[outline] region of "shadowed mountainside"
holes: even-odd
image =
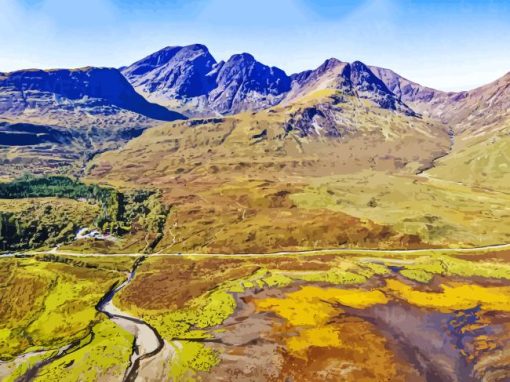
[[[46,116],[50,118],[57,113],[83,113],[113,115],[120,113],[120,108],[153,119],[169,121],[181,118],[179,114],[171,111],[158,105],[149,103],[142,96],[138,95],[117,69],[109,68],[95,68],[89,67],[72,70],[65,69],[51,70],[23,70],[0,75],[0,113],[4,116],[21,117],[36,114],[40,117]]]
[[[1,117],[0,148],[1,175],[8,176],[18,175],[26,171],[38,172],[71,171],[79,171],[85,161],[98,152],[117,147],[140,133],[145,129],[159,124],[163,121],[170,121],[185,117],[156,104],[150,103],[137,93],[117,69],[88,67],[79,69],[37,70],[26,70],[0,74],[0,113]]]

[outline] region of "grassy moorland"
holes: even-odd
[[[379,258],[333,255],[284,256],[233,258],[211,258],[153,257],[142,265],[135,280],[115,298],[117,305],[150,323],[175,349],[167,367],[169,378],[175,380],[214,380],[242,373],[243,367],[252,370],[247,376],[257,379],[279,380],[285,375],[300,376],[300,380],[317,380],[313,373],[327,367],[335,376],[345,372],[345,364],[353,367],[344,380],[357,380],[361,378],[410,378],[426,372],[444,373],[440,362],[423,368],[402,356],[401,351],[410,346],[420,346],[416,339],[404,337],[395,343],[382,322],[373,323],[374,319],[381,320],[376,309],[403,309],[399,323],[404,326],[425,325],[422,321],[459,323],[464,337],[446,363],[471,362],[465,372],[486,370],[504,364],[505,356],[498,349],[509,349],[509,338],[494,335],[508,326],[510,266],[489,256],[475,261],[441,255],[386,258]],[[437,334],[457,342],[458,330],[439,326]],[[269,360],[272,368],[281,366],[271,377],[265,374]],[[266,353],[259,362],[253,356]],[[475,315],[463,323],[464,315]],[[406,371],[399,377],[399,366]],[[271,312],[276,315],[266,316],[263,312]]]
[[[103,373],[123,374],[130,352],[132,337],[95,310],[96,304],[111,287],[125,278],[126,267],[130,268],[131,259],[113,259],[97,260],[75,259],[52,256],[44,256],[36,258],[4,258],[0,260],[1,283],[0,296],[2,303],[0,309],[0,354],[4,364],[0,370],[13,381],[39,362],[53,358],[60,350],[65,349],[60,357],[46,367],[42,367],[38,374],[43,380],[50,375],[58,380],[65,376],[70,376],[72,380],[94,380]]]
[[[466,185],[479,189],[493,191],[498,190],[509,194],[510,176],[509,166],[510,130],[510,118],[507,118],[494,126],[488,125],[494,130],[488,134],[479,134],[474,136],[467,131],[456,139],[452,154],[438,161],[435,167],[426,173],[430,176]]]
[[[141,364],[139,374],[166,380],[234,380],[232,375],[244,375],[256,380],[280,380],[286,375],[314,382],[320,370],[328,369],[331,376],[352,380],[367,378],[398,380],[421,380],[420,375],[450,376],[452,370],[479,381],[483,375],[496,382],[498,376],[508,376],[505,366],[510,344],[508,333],[510,326],[510,267],[507,250],[496,251],[487,249],[450,255],[437,251],[404,254],[354,253],[230,257],[226,256],[149,256],[139,267],[133,280],[113,298],[114,306],[152,326],[165,342],[163,349]],[[10,381],[25,374],[41,361],[52,361],[37,368],[35,380],[62,379],[73,381],[94,381],[103,375],[108,380],[121,380],[132,351],[133,337],[96,310],[96,305],[112,285],[124,280],[136,257],[79,257],[55,255],[40,255],[35,257],[0,259],[2,301],[1,318],[1,372]],[[431,357],[431,351],[441,353],[440,360],[418,363],[414,357]],[[52,358],[67,345],[71,345],[60,357]],[[429,338],[418,335],[422,330]],[[447,342],[435,340],[447,337]]]
[[[508,243],[510,239],[510,232],[500,224],[506,222],[510,223],[510,214],[507,208],[510,196],[503,192],[482,189],[445,181],[441,179],[366,171],[348,176],[334,176],[315,179],[301,192],[291,196],[292,201],[299,207],[312,210],[321,209],[340,211],[377,222],[390,225],[395,231],[417,236],[432,246],[444,247],[481,246],[499,243]]]
[[[11,227],[8,243],[16,243],[17,249],[64,244],[63,249],[93,253],[179,252],[222,253],[262,253],[330,248],[403,248],[474,247],[510,242],[510,214],[507,207],[509,195],[505,190],[504,154],[500,154],[505,141],[505,128],[498,130],[493,144],[484,138],[474,145],[464,142],[464,136],[456,136],[454,143],[446,126],[425,118],[412,118],[376,107],[366,100],[359,100],[332,90],[320,90],[268,110],[220,118],[177,122],[151,129],[118,150],[99,155],[88,164],[86,182],[66,181],[65,192],[33,193],[31,189],[18,192],[18,196],[63,196],[87,202],[95,216],[56,212],[57,227],[45,228],[46,224],[36,225],[43,213],[36,208],[20,215],[9,211],[19,209],[24,199],[3,202],[2,225]],[[72,233],[81,227],[95,227],[104,232],[116,234],[117,240],[106,241],[88,240],[73,241]],[[320,114],[322,130],[312,129],[305,117],[311,112]],[[487,175],[487,184],[462,175],[466,172]],[[61,183],[68,178],[53,177]],[[27,232],[23,238],[15,232]],[[4,184],[0,190],[13,186]]]
[[[149,130],[120,149],[100,155],[89,164],[87,180],[108,182],[117,187],[155,186],[161,190],[164,203],[172,207],[164,228],[164,235],[154,250],[165,252],[241,253],[264,253],[277,251],[344,247],[391,248],[475,247],[510,242],[510,214],[508,210],[508,194],[505,190],[504,154],[499,154],[504,140],[499,140],[492,146],[483,138],[475,154],[462,147],[462,137],[452,138],[448,126],[423,118],[410,118],[375,107],[367,101],[353,99],[332,90],[322,90],[268,110],[220,118],[173,123]],[[487,186],[479,181],[474,183],[462,174],[471,170],[476,174],[487,173]],[[322,115],[316,122],[323,128],[316,130],[312,122],[302,123],[303,117],[313,112]],[[484,167],[480,169],[470,164],[463,170],[460,166],[468,160]],[[485,149],[488,160],[483,160],[476,154]]]

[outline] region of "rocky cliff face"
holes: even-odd
[[[218,64],[210,75],[215,81],[215,87],[210,93],[208,99],[212,109],[222,114],[232,114],[247,110],[258,110],[272,106],[280,102],[284,94],[290,90],[291,80],[282,70],[275,67],[270,67],[260,63],[251,55],[245,53],[232,56],[227,62],[222,62]]]
[[[150,96],[154,94],[169,98],[187,98],[203,96],[209,93],[214,86],[214,82],[207,75],[213,68],[216,62],[205,46],[197,44],[185,47],[167,47],[123,69],[122,73],[140,93]]]
[[[183,47],[168,47],[145,58],[123,69],[122,72],[135,88],[149,99],[162,105],[178,108],[193,116],[200,115],[233,114],[248,110],[257,110],[271,106],[279,102],[283,94],[290,89],[291,79],[280,69],[264,65],[255,60],[253,56],[245,53],[232,56],[229,60],[217,63],[204,45],[191,45]]]

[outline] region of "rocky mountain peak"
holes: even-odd
[[[244,87],[245,91],[256,91],[265,94],[272,94],[277,95],[289,90],[291,81],[284,71],[278,68],[267,66],[255,60],[253,56],[246,53],[234,55],[224,63],[218,73],[216,81],[218,88],[232,84],[237,84]]]
[[[392,93],[386,86],[369,68],[369,67],[360,61],[356,61],[350,64],[350,80],[352,84],[357,90],[362,91],[381,92],[388,93]]]
[[[276,105],[284,99],[288,101],[302,96],[311,91],[327,88],[342,90],[348,94],[371,100],[381,107],[393,110],[401,110],[412,115],[412,111],[403,102],[371,68],[359,61],[347,63],[334,58],[327,59],[324,63],[314,70],[309,70],[289,76],[281,69],[262,64],[252,55],[248,53],[235,54],[225,61],[216,62],[204,45],[197,44],[184,47],[167,47],[123,69],[123,73],[135,88],[139,92],[150,100],[172,108],[176,107],[189,115],[202,116],[221,114],[231,114],[247,110],[258,110]]]
[[[209,95],[210,104],[217,111],[222,114],[233,113],[249,109],[254,110],[271,106],[279,102],[285,93],[290,90],[291,83],[291,79],[282,69],[267,66],[259,62],[251,55],[246,53],[233,55],[228,61],[219,64],[214,71],[214,75],[215,87]]]
[[[127,79],[143,94],[147,94],[158,92],[171,96],[179,98],[194,97],[206,94],[210,91],[212,84],[208,81],[206,76],[213,68],[216,63],[216,61],[205,46],[200,44],[196,44],[182,47],[167,47],[146,57],[123,69],[122,72]]]

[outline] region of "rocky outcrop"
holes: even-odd
[[[217,64],[213,72],[209,74],[215,81],[215,87],[210,93],[208,97],[209,103],[212,109],[222,114],[232,114],[247,110],[258,110],[272,106],[280,102],[286,92],[290,91],[291,79],[280,69],[264,65],[255,60],[253,56],[246,53],[232,56],[227,62],[221,62]]]

